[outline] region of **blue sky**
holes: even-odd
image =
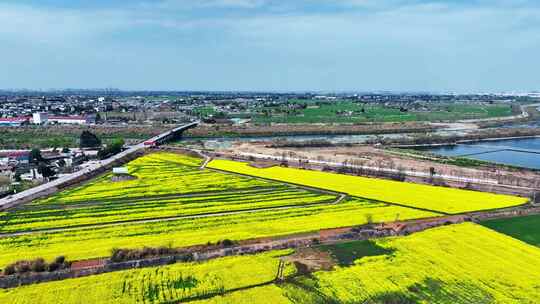
[[[0,88],[101,88],[179,90],[313,90],[334,91],[357,90],[488,92],[540,90],[540,1],[516,0],[456,0],[452,1],[436,0],[297,0],[200,0],[97,0],[89,1],[67,0],[2,0],[0,6]]]

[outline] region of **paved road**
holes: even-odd
[[[125,150],[104,160],[91,163],[83,169],[77,172],[60,177],[59,178],[49,182],[13,195],[0,199],[0,210],[11,207],[16,203],[26,198],[35,196],[48,191],[54,191],[63,185],[71,181],[75,181],[94,171],[99,170],[110,165],[115,162],[120,160],[127,156],[138,152],[147,148],[143,143],[139,143],[139,144],[132,146]],[[157,142],[170,137],[171,133],[182,131],[197,125],[200,121],[196,121],[185,125],[180,126],[170,131],[165,132],[150,139]]]
[[[144,149],[146,148],[143,144],[134,145],[128,149],[109,158],[98,162],[93,163],[81,170],[71,174],[66,175],[52,181],[10,196],[0,199],[0,209],[10,205],[26,197],[31,197],[48,190],[53,190],[63,185],[68,182],[79,179],[89,173],[107,166],[129,155]]]

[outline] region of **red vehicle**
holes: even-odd
[[[145,141],[144,144],[143,142],[144,146],[156,146],[156,141],[152,140],[147,140],[149,141]]]

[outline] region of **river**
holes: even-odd
[[[460,156],[480,160],[529,168],[540,169],[540,137],[534,138],[512,139],[485,141],[447,146],[443,146],[426,148],[422,148],[422,150],[445,156]]]

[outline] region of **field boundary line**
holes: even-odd
[[[309,186],[301,184],[282,181],[275,179],[257,176],[242,173],[209,167],[205,168],[208,170],[224,173],[227,174],[231,174],[239,176],[258,179],[264,181],[269,181],[290,186],[298,187],[302,188],[306,190],[322,193],[337,195],[349,195],[348,193],[336,191],[331,190],[317,187]]]
[[[385,203],[383,204],[393,205],[406,208],[419,210],[420,211],[425,211],[434,213],[442,215],[458,215],[453,213],[449,213],[442,211],[433,210],[425,208],[417,207],[406,205],[399,203],[390,202],[364,197],[342,192],[335,192],[331,190],[321,188],[313,187],[295,183],[281,181],[274,179],[262,177],[254,176],[247,174],[240,173],[226,170],[209,167],[210,170],[213,170],[239,175],[256,178],[263,180],[278,182],[287,185],[296,186],[301,187],[307,189],[314,189],[318,191],[336,193],[340,195],[343,195],[357,198],[369,201],[370,202]],[[475,212],[473,211],[468,211],[463,213]]]
[[[164,200],[180,198],[193,198],[211,196],[215,196],[223,194],[245,194],[260,193],[256,190],[265,190],[263,191],[259,191],[263,193],[276,191],[277,189],[261,186],[232,190],[197,192],[187,193],[183,194],[178,192],[176,193],[167,194],[151,196],[138,196],[131,198],[118,198],[98,200],[77,201],[58,204],[53,203],[42,205],[27,204],[23,206],[34,206],[73,207],[92,206],[96,204],[109,203],[133,203],[157,200]],[[17,210],[15,207],[13,210]]]
[[[92,224],[71,226],[56,228],[22,231],[10,233],[0,233],[0,238],[4,238],[43,233],[52,233],[68,231],[84,230],[90,228],[102,228],[126,225],[144,224],[146,223],[163,222],[187,219],[192,219],[233,215],[248,213],[254,213],[266,211],[294,209],[306,208],[315,206],[332,205],[337,203],[335,199],[331,199],[323,202],[305,204],[301,205],[291,205],[245,209],[230,211],[214,212],[180,216],[173,216],[169,217],[140,219],[123,221],[119,221],[101,224]]]

